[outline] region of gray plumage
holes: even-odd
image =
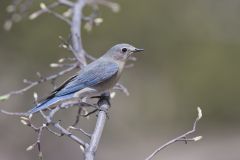
[[[84,67],[79,73],[68,80],[64,83],[58,88],[51,93],[51,95],[27,112],[28,115],[32,114],[45,109],[55,104],[69,99],[76,98],[90,97],[98,95],[112,88],[118,81],[122,73],[125,64],[128,58],[132,53],[137,52],[143,51],[143,49],[138,49],[128,44],[119,44],[114,46],[106,52],[103,56],[91,63]]]

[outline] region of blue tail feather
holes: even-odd
[[[72,93],[71,95],[67,95],[58,97],[54,97],[51,99],[47,99],[35,106],[30,110],[26,113],[29,115],[35,113],[41,110],[47,109],[48,107],[53,105],[60,101],[66,100],[67,99],[72,98]]]

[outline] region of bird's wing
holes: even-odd
[[[72,96],[72,94],[82,89],[96,85],[110,78],[116,74],[117,74],[118,70],[118,66],[117,64],[113,62],[104,61],[98,62],[100,61],[95,61],[87,66],[81,71],[80,71],[79,75],[74,76],[68,80],[63,83],[62,85],[52,92],[52,94],[45,99],[40,102],[37,106],[33,107],[34,108],[30,110],[25,114],[29,115],[31,114],[47,108],[51,105],[55,104],[59,101],[73,97]]]
[[[113,62],[105,61],[100,62],[102,63],[93,63],[88,66],[82,70],[83,71],[77,76],[72,77],[71,79],[67,81],[61,86],[52,93],[51,97],[60,96],[64,96],[78,91],[84,88],[93,86],[98,84],[110,78],[116,74],[117,74],[119,68],[117,64]]]

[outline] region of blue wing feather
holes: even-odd
[[[80,72],[78,76],[77,76],[71,81],[63,88],[54,95],[57,96],[61,96],[73,93],[78,91],[84,88],[93,86],[98,84],[110,78],[118,72],[118,65],[115,63],[113,62],[103,61],[100,63],[94,63],[90,64]]]

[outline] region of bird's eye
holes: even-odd
[[[122,48],[122,51],[123,53],[127,51],[127,48]]]

